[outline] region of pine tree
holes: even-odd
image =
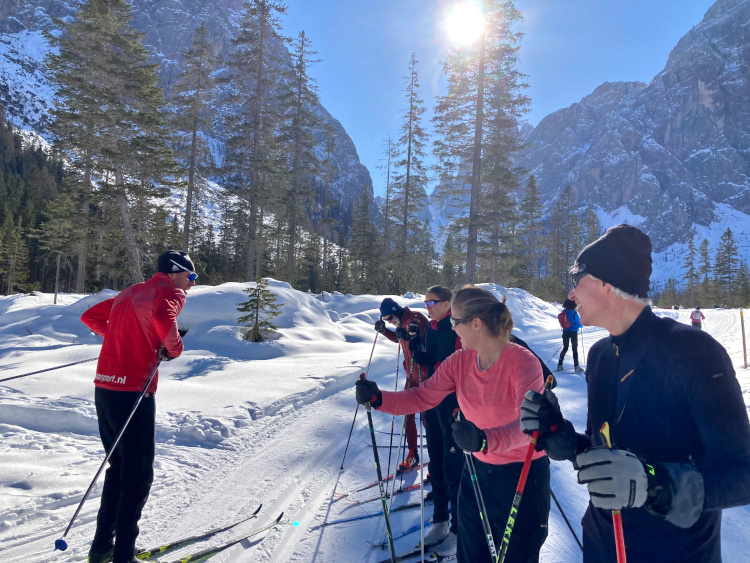
[[[535,288],[540,278],[542,249],[544,242],[544,236],[542,220],[543,212],[541,198],[535,177],[532,173],[527,180],[524,196],[519,207],[520,230],[519,237],[523,244],[521,252],[526,264],[526,268],[522,287],[527,287],[531,292]]]
[[[29,260],[28,251],[25,240],[25,235],[20,216],[6,231],[5,237],[2,245],[3,251],[0,257],[0,263],[2,263],[5,273],[6,295],[11,295],[14,289],[22,291],[27,289],[26,283],[29,276],[29,271],[28,264]]]
[[[351,232],[351,239],[349,245],[349,267],[351,271],[353,290],[358,293],[364,293],[377,290],[373,271],[376,267],[379,254],[376,246],[377,238],[377,231],[372,218],[372,202],[367,189],[363,188],[362,193],[354,209],[354,217]]]
[[[156,187],[168,181],[175,168],[166,141],[167,135],[160,113],[164,96],[158,87],[157,64],[148,63],[148,54],[141,42],[143,34],[137,32],[128,24],[132,16],[130,5],[123,0],[92,0],[81,5],[73,23],[59,22],[64,32],[55,42],[59,48],[59,55],[51,55],[49,61],[52,81],[57,90],[58,104],[53,127],[58,139],[57,147],[67,154],[78,177],[84,214],[88,214],[95,179],[104,186],[94,198],[113,206],[118,212],[120,223],[118,231],[124,238],[124,250],[131,284],[143,280],[142,261],[151,261],[136,234],[136,225],[142,218],[133,215],[133,203],[146,198],[165,198],[167,191]],[[151,239],[147,233],[140,233],[142,241]],[[79,255],[79,270],[85,266]]]
[[[238,324],[248,327],[243,336],[249,342],[261,342],[267,339],[279,327],[273,324],[273,319],[282,313],[281,309],[282,305],[277,302],[277,296],[268,288],[268,280],[260,277],[256,282],[254,287],[249,287],[242,291],[250,296],[247,301],[239,303],[237,308],[238,312],[247,313],[237,319]]]
[[[68,194],[60,194],[57,198],[48,204],[45,214],[46,220],[39,228],[33,232],[33,236],[39,240],[41,248],[55,258],[55,271],[54,302],[56,305],[59,288],[61,263],[63,258],[71,257],[77,252],[82,235],[81,226],[78,220],[79,213],[74,199]]]
[[[336,141],[333,128],[325,125],[323,133],[324,137],[325,157],[321,163],[321,169],[322,191],[320,199],[320,205],[322,213],[319,224],[323,239],[322,274],[324,287],[328,287],[326,281],[328,274],[330,255],[330,243],[335,241],[333,227],[336,221],[331,212],[337,207],[337,200],[332,192],[332,186],[335,175],[338,170],[333,161],[333,155],[336,145]]]
[[[716,253],[716,258],[714,264],[715,280],[717,293],[714,297],[723,301],[727,299],[731,294],[737,273],[739,260],[738,255],[738,246],[730,228],[728,228],[722,235]]]
[[[395,163],[398,156],[397,147],[390,134],[384,141],[383,159],[384,163],[381,167],[384,173],[386,184],[385,200],[383,208],[383,220],[382,225],[383,241],[383,252],[385,256],[392,250],[391,245],[392,235],[391,237],[393,222],[392,218],[393,212],[393,203],[394,193],[393,178],[395,170]]]
[[[550,215],[547,250],[546,289],[553,294],[544,294],[546,298],[553,300],[567,292],[568,276],[568,271],[581,247],[581,230],[578,215],[573,208],[574,202],[572,186],[567,186],[554,203]]]
[[[425,155],[424,148],[427,141],[427,134],[422,125],[423,114],[426,110],[420,93],[421,87],[419,80],[418,63],[415,53],[412,53],[409,64],[408,75],[404,77],[406,105],[401,130],[401,136],[398,141],[400,159],[395,164],[397,172],[394,178],[393,197],[394,207],[399,209],[401,228],[397,246],[401,254],[406,254],[408,247],[414,243],[411,239],[416,230],[417,214],[424,206],[426,202],[425,186],[427,182],[427,176],[424,160]]]
[[[516,70],[521,34],[512,31],[512,27],[522,18],[510,0],[483,0],[482,5],[486,23],[484,31],[474,45],[448,50],[444,67],[448,85],[448,94],[438,98],[434,119],[435,127],[440,136],[435,143],[435,152],[444,170],[456,170],[459,174],[455,181],[458,186],[470,185],[469,210],[466,222],[467,235],[466,280],[471,283],[475,282],[482,210],[481,203],[482,185],[488,170],[506,168],[510,158],[520,147],[520,143],[513,131],[513,125],[528,106],[529,99],[520,93],[526,85],[522,83],[523,76]]]
[[[698,282],[697,257],[697,252],[695,246],[695,235],[694,231],[691,231],[689,236],[687,248],[682,268],[685,273],[682,279],[686,284],[686,294],[690,300],[694,297],[695,288]]]
[[[210,130],[213,116],[211,101],[215,85],[212,75],[216,62],[212,54],[205,22],[201,23],[194,33],[191,45],[183,55],[183,70],[170,90],[170,107],[171,113],[170,124],[177,142],[176,152],[181,162],[188,170],[187,190],[184,222],[181,247],[185,251],[190,251],[190,235],[194,204],[194,197],[198,200],[196,176],[213,169],[212,156],[202,131]]]
[[[709,243],[707,239],[703,239],[698,249],[698,275],[702,280],[700,285],[698,299],[704,305],[713,302],[714,298],[714,290],[712,282],[709,276],[712,270],[712,264],[709,252]]]
[[[306,223],[307,210],[313,199],[313,190],[312,181],[320,166],[320,160],[317,155],[315,134],[321,126],[321,122],[314,108],[319,103],[315,83],[309,74],[309,66],[319,60],[310,58],[317,53],[311,49],[309,39],[303,30],[293,44],[293,68],[289,80],[289,89],[282,99],[282,105],[288,108],[281,131],[281,137],[285,140],[289,157],[288,181],[282,207],[287,226],[288,237],[286,259],[286,280],[293,286],[296,272],[297,230]]]
[[[224,162],[228,187],[246,203],[242,216],[244,222],[245,280],[256,279],[261,269],[263,210],[271,206],[274,190],[284,189],[278,176],[285,166],[281,159],[276,134],[281,122],[282,109],[274,93],[282,84],[285,68],[289,66],[277,44],[285,44],[288,40],[282,33],[280,16],[286,13],[286,5],[275,0],[249,0],[243,6],[243,15],[232,43],[232,52],[226,62],[226,70],[218,81],[226,86],[226,153]]]

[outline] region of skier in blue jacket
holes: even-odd
[[[579,366],[578,349],[578,332],[582,327],[579,315],[576,311],[576,302],[570,299],[566,299],[563,304],[564,311],[568,326],[563,328],[562,334],[563,342],[563,347],[559,357],[557,371],[563,370],[563,360],[567,352],[569,345],[571,345],[575,371],[580,372],[584,370]]]
[[[527,433],[541,431],[538,444],[554,460],[572,459],[580,483],[587,485],[591,501],[582,521],[584,541],[584,563],[616,563],[612,510],[621,510],[627,560],[640,562],[721,563],[721,509],[750,503],[750,422],[732,363],[724,348],[705,332],[695,330],[672,319],[654,315],[646,300],[651,272],[651,243],[649,237],[632,226],[619,224],[581,252],[572,268],[573,288],[568,296],[576,302],[583,324],[605,327],[611,334],[590,347],[587,364],[588,408],[586,432],[580,435],[562,415],[554,393],[528,391],[521,407],[521,429]],[[606,421],[609,425],[612,447],[607,447],[600,431]]]

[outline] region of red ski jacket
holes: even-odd
[[[419,324],[419,328],[420,334],[424,334],[428,324],[428,319],[421,313],[417,311],[411,311],[408,307],[404,307],[399,326],[407,329],[412,321],[416,320]],[[402,364],[406,374],[408,374],[412,355],[409,349],[409,341],[405,340],[399,341],[396,336],[395,331],[388,330],[383,334],[387,339],[400,344],[403,355],[403,362]],[[420,378],[419,371],[422,370],[422,379],[427,379],[427,371],[426,367],[418,365],[415,361],[416,366],[413,371],[411,381],[411,387],[418,387]]]
[[[97,366],[97,372],[94,382],[96,386],[107,389],[123,391],[141,391],[156,365],[158,349],[163,343],[170,357],[177,357],[183,352],[183,343],[178,331],[176,318],[186,302],[186,294],[183,290],[176,288],[173,282],[166,274],[158,273],[146,281],[129,287],[115,297],[102,302],[88,309],[81,317],[81,321],[93,331],[104,338]],[[158,371],[147,391],[152,393],[156,392],[158,380]]]

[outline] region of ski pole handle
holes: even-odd
[[[615,539],[617,563],[626,563],[626,558],[624,536],[621,511],[618,509],[612,511],[613,524]],[[600,433],[604,440],[608,448],[612,448],[610,433],[608,422],[604,422],[601,428]]]

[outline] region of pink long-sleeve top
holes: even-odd
[[[541,391],[544,385],[543,374],[539,361],[531,352],[513,343],[507,342],[497,362],[486,371],[481,371],[477,364],[477,352],[473,350],[458,350],[441,363],[435,374],[424,382],[421,387],[401,392],[382,391],[382,403],[378,410],[391,414],[408,414],[433,408],[449,393],[456,391],[459,405],[464,416],[485,432],[488,444],[486,453],[475,452],[473,456],[484,462],[497,465],[524,461],[529,444],[529,437],[520,430],[520,407],[525,393],[530,389]],[[541,458],[545,452],[534,452],[533,459]]]

